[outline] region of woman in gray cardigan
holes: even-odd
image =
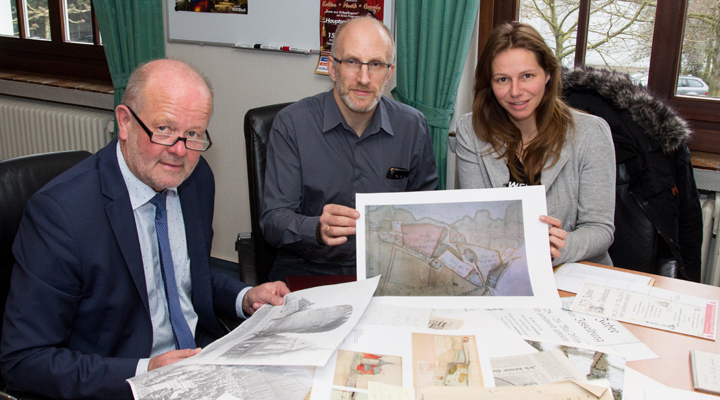
[[[540,219],[549,225],[549,237],[553,265],[583,260],[613,265],[607,251],[613,240],[615,191],[615,164],[614,149],[609,127],[603,119],[570,109],[558,96],[561,89],[561,66],[538,32],[529,25],[513,22],[494,29],[479,59],[488,61],[477,65],[475,80],[473,112],[462,116],[458,122],[457,157],[460,188],[482,188],[533,185],[545,185],[548,215]]]

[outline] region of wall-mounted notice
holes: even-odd
[[[356,17],[370,15],[390,26],[385,20],[386,14],[385,0],[355,0],[351,1],[341,0],[320,0],[320,55],[315,73],[328,75],[327,65],[328,59],[331,54],[331,50],[334,40],[336,30],[339,25],[346,21]]]

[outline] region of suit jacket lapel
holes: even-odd
[[[102,192],[109,200],[105,208],[108,219],[111,225],[127,266],[137,289],[149,319],[150,316],[146,284],[142,258],[134,215],[125,183],[119,168],[116,152],[116,139],[98,153]]]
[[[212,284],[208,256],[206,238],[203,229],[203,225],[200,219],[202,214],[197,194],[197,188],[193,181],[194,176],[190,176],[178,189],[183,215],[191,271],[191,277],[193,290],[192,295],[193,306],[202,325],[219,329],[216,323],[212,300]]]

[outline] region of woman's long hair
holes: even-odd
[[[507,157],[510,172],[517,181],[526,181],[531,184],[539,184],[535,180],[549,160],[548,168],[556,163],[566,138],[566,130],[574,125],[570,108],[559,98],[562,89],[561,76],[561,65],[551,50],[537,31],[529,25],[517,22],[513,22],[499,26],[493,30],[482,52],[476,69],[472,120],[475,133],[481,139],[491,144],[495,152],[502,158]],[[493,61],[501,53],[507,50],[518,48],[526,49],[534,54],[540,67],[551,77],[545,86],[545,92],[535,112],[538,134],[524,151],[521,132],[510,119],[507,112],[499,103],[494,94],[491,86]],[[523,154],[523,164],[525,173],[521,174],[516,165],[517,154]]]

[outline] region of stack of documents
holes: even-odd
[[[566,264],[553,276],[548,239],[548,227],[538,219],[546,213],[544,187],[536,187],[429,192],[425,193],[357,194],[358,282],[307,289],[289,294],[281,307],[264,306],[237,329],[191,358],[128,380],[136,399],[196,398],[229,400],[238,399],[328,400],[349,399],[499,399],[523,398],[540,400],[571,397],[608,400],[614,398],[640,399],[646,394],[642,376],[625,366],[625,362],[659,357],[618,321],[622,321],[715,340],[717,301],[693,298],[653,288],[651,279],[580,264]],[[575,298],[559,299],[558,288],[578,294]]]

